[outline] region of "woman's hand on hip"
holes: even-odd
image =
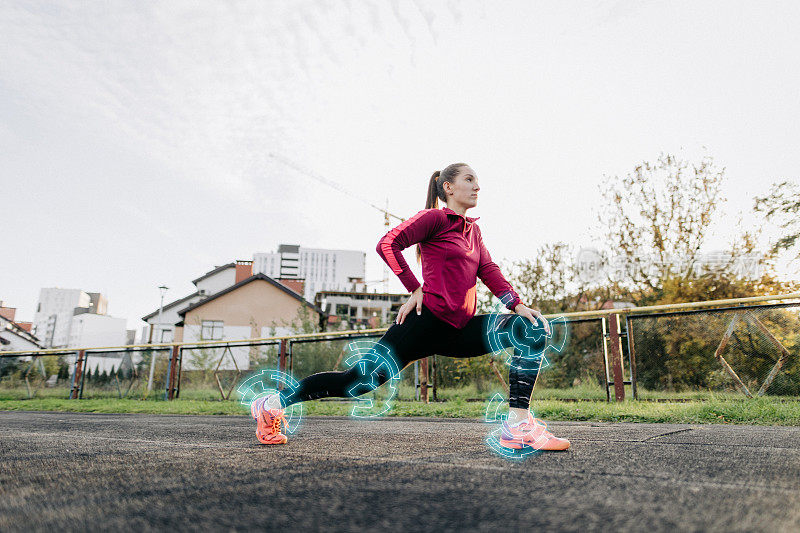
[[[523,304],[519,303],[515,308],[516,313],[528,319],[535,325],[540,324],[544,329],[547,335],[551,334],[549,322],[542,314],[539,310],[529,308]]]
[[[418,287],[411,295],[409,299],[399,310],[395,322],[398,324],[402,324],[405,319],[410,312],[415,311],[418,315],[421,314],[423,295],[422,288]]]

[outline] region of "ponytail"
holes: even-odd
[[[437,189],[441,186],[438,183],[438,179],[442,173],[437,170],[432,175],[429,181],[429,185],[426,200],[425,209],[438,208],[438,198],[439,194]]]
[[[446,198],[443,183],[445,181],[452,183],[458,173],[460,167],[467,165],[464,163],[456,163],[448,166],[442,171],[435,171],[430,178],[426,199],[425,209],[438,209],[438,201],[440,200],[446,204]],[[421,263],[421,249],[419,243],[416,248],[417,263]]]

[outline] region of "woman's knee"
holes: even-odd
[[[399,376],[399,370],[396,364],[381,357],[373,356],[366,356],[356,362],[354,366],[347,371],[348,393],[351,396],[356,396],[370,392],[376,389],[387,382],[395,376]]]

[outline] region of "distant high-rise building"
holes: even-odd
[[[90,308],[88,312],[92,314],[103,315],[107,315],[107,310],[108,302],[106,298],[100,293],[88,293],[90,297]]]
[[[34,319],[34,333],[40,340],[43,346],[47,348],[73,346],[87,335],[92,335],[89,330],[96,324],[114,323],[113,329],[117,329],[121,319],[106,320],[78,319],[82,329],[78,331],[73,328],[78,316],[85,314],[105,316],[107,312],[108,300],[100,293],[91,293],[78,289],[42,288]],[[107,330],[108,326],[102,326],[100,330]]]
[[[254,254],[253,273],[262,273],[276,279],[282,278],[287,279],[293,278],[304,279],[303,297],[312,302],[317,292],[325,290],[340,291],[352,290],[352,278],[365,278],[366,253],[362,251],[306,248],[298,245],[281,244],[276,252]]]
[[[35,334],[45,347],[60,347],[69,345],[72,319],[75,314],[76,309],[85,309],[85,313],[90,309],[92,301],[91,297],[88,293],[78,289],[42,288],[34,319]]]
[[[126,319],[91,313],[83,313],[73,317],[68,347],[94,347],[121,346],[127,344]]]

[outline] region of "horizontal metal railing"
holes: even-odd
[[[562,317],[570,324],[599,321],[602,331],[604,377],[607,399],[611,400],[611,389],[615,390],[613,397],[619,401],[625,398],[624,385],[632,385],[633,397],[638,399],[635,350],[631,333],[631,318],[655,318],[676,315],[692,315],[705,312],[742,311],[754,308],[800,307],[800,292],[776,295],[649,306],[552,314],[544,315],[548,318]],[[387,328],[379,328],[298,334],[244,339],[227,339],[127,345],[16,351],[0,351],[0,359],[29,356],[35,359],[41,356],[70,355],[76,356],[75,367],[72,376],[71,398],[81,398],[85,376],[83,367],[90,354],[94,356],[116,352],[170,351],[165,398],[170,399],[178,396],[180,392],[182,357],[183,350],[214,348],[254,347],[269,345],[280,345],[280,367],[291,372],[293,368],[292,344],[307,343],[364,337],[379,337]],[[422,391],[426,390],[428,367],[427,360],[421,369]],[[625,358],[631,376],[626,380],[623,374]],[[773,376],[780,368],[780,363],[773,372]]]
[[[13,356],[71,354],[81,350],[94,351],[115,351],[135,349],[170,348],[174,346],[185,347],[202,347],[247,345],[255,343],[289,341],[304,339],[318,339],[344,337],[351,335],[360,335],[385,332],[389,328],[375,328],[369,329],[311,333],[256,338],[158,343],[115,346],[60,348],[37,350],[13,351],[0,351],[0,357]],[[786,300],[800,300],[800,292],[788,294],[695,302],[624,308],[548,314],[543,316],[550,318],[560,317],[569,318],[601,318],[612,314],[623,315],[668,311],[748,304],[771,301]]]

